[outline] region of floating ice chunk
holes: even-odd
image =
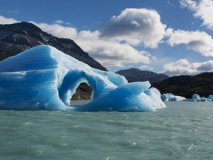
[[[209,101],[213,101],[213,95],[209,95],[207,99]]]
[[[185,97],[174,95],[171,93],[165,93],[167,94],[163,94],[161,97],[162,101],[181,101],[187,99]]]
[[[208,99],[204,97],[199,97],[201,96],[197,94],[193,94],[192,99],[193,101],[197,101],[206,102],[208,101]]]
[[[196,94],[193,94],[192,97],[193,100],[197,100],[200,99],[200,95]]]
[[[161,100],[159,91],[154,88],[150,88],[150,82],[144,82],[128,83],[124,77],[111,72],[107,72],[92,68],[85,64],[69,56],[50,46],[39,46],[20,53],[20,54],[0,62],[0,109],[27,110],[37,110],[41,109],[50,110],[60,110],[83,111],[154,111],[157,109],[165,107],[165,105]],[[70,106],[70,99],[81,82],[85,82],[93,88],[92,100],[91,102],[80,107]]]

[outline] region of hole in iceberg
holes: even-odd
[[[90,102],[92,97],[92,91],[93,91],[92,89],[87,83],[83,82],[81,83],[80,83],[76,89],[74,94],[72,96],[70,100],[70,105],[73,106],[78,106],[86,104]]]
[[[97,92],[97,84],[96,79],[95,79],[92,77],[85,74],[85,72],[79,71],[69,71],[65,76],[62,81],[62,84],[59,86],[58,91],[60,100],[67,106],[75,106],[75,104],[73,104],[74,99],[84,99],[89,96],[90,100],[86,102],[89,102],[98,95],[99,92]],[[88,92],[86,97],[80,93],[78,88],[82,88],[81,90],[84,92]],[[80,98],[81,97],[83,98]]]

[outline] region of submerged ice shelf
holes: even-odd
[[[42,45],[30,49],[15,56],[0,62],[0,109],[17,110],[38,110],[42,109],[47,110],[60,110],[83,111],[154,111],[157,109],[164,108],[165,104],[162,102],[160,92],[154,88],[150,88],[150,82],[142,82],[128,83],[124,77],[111,72],[107,72],[92,68],[85,64],[67,55],[53,47]],[[92,100],[91,102],[80,107],[70,106],[70,99],[78,86],[78,85],[83,82],[87,83],[93,89]]]

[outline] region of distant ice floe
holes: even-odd
[[[213,95],[209,95],[207,99],[209,101],[213,101]]]
[[[171,93],[165,93],[167,94],[163,94],[161,97],[162,101],[186,101],[201,102],[212,102],[213,100],[213,95],[209,95],[208,98],[203,97],[199,97],[201,96],[197,94],[193,94],[191,99],[187,99],[184,97],[178,96]]]
[[[140,82],[128,83],[124,77],[111,72],[103,71],[89,67],[88,65],[73,58],[50,46],[43,46],[45,45],[33,48],[0,62],[0,109],[15,110],[55,110],[78,111],[154,111],[158,109],[166,107],[162,101],[160,92],[154,88],[150,88],[150,82]],[[70,99],[78,86],[82,82],[86,83],[93,89],[92,100],[90,103],[80,106],[70,106]]]
[[[197,94],[193,94],[192,99],[193,101],[198,102],[204,102],[213,101],[213,95],[209,95],[208,98],[203,97],[199,97],[201,96]]]
[[[162,101],[182,101],[186,99],[185,97],[178,96],[171,93],[165,93],[167,94],[163,94],[161,97]]]

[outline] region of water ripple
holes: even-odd
[[[212,125],[213,117],[212,118],[213,109],[212,105],[207,106],[203,103],[199,106],[202,103],[192,103],[196,105],[189,106],[190,103],[170,103],[170,106],[157,112],[139,113],[100,112],[96,113],[76,113],[41,111],[0,111],[0,159],[8,160],[15,159],[62,159],[66,160],[73,159],[109,159],[120,159],[124,160],[135,159],[149,159],[156,160],[160,159],[164,160],[171,159],[187,160],[202,159],[212,159],[213,151],[213,129]]]

